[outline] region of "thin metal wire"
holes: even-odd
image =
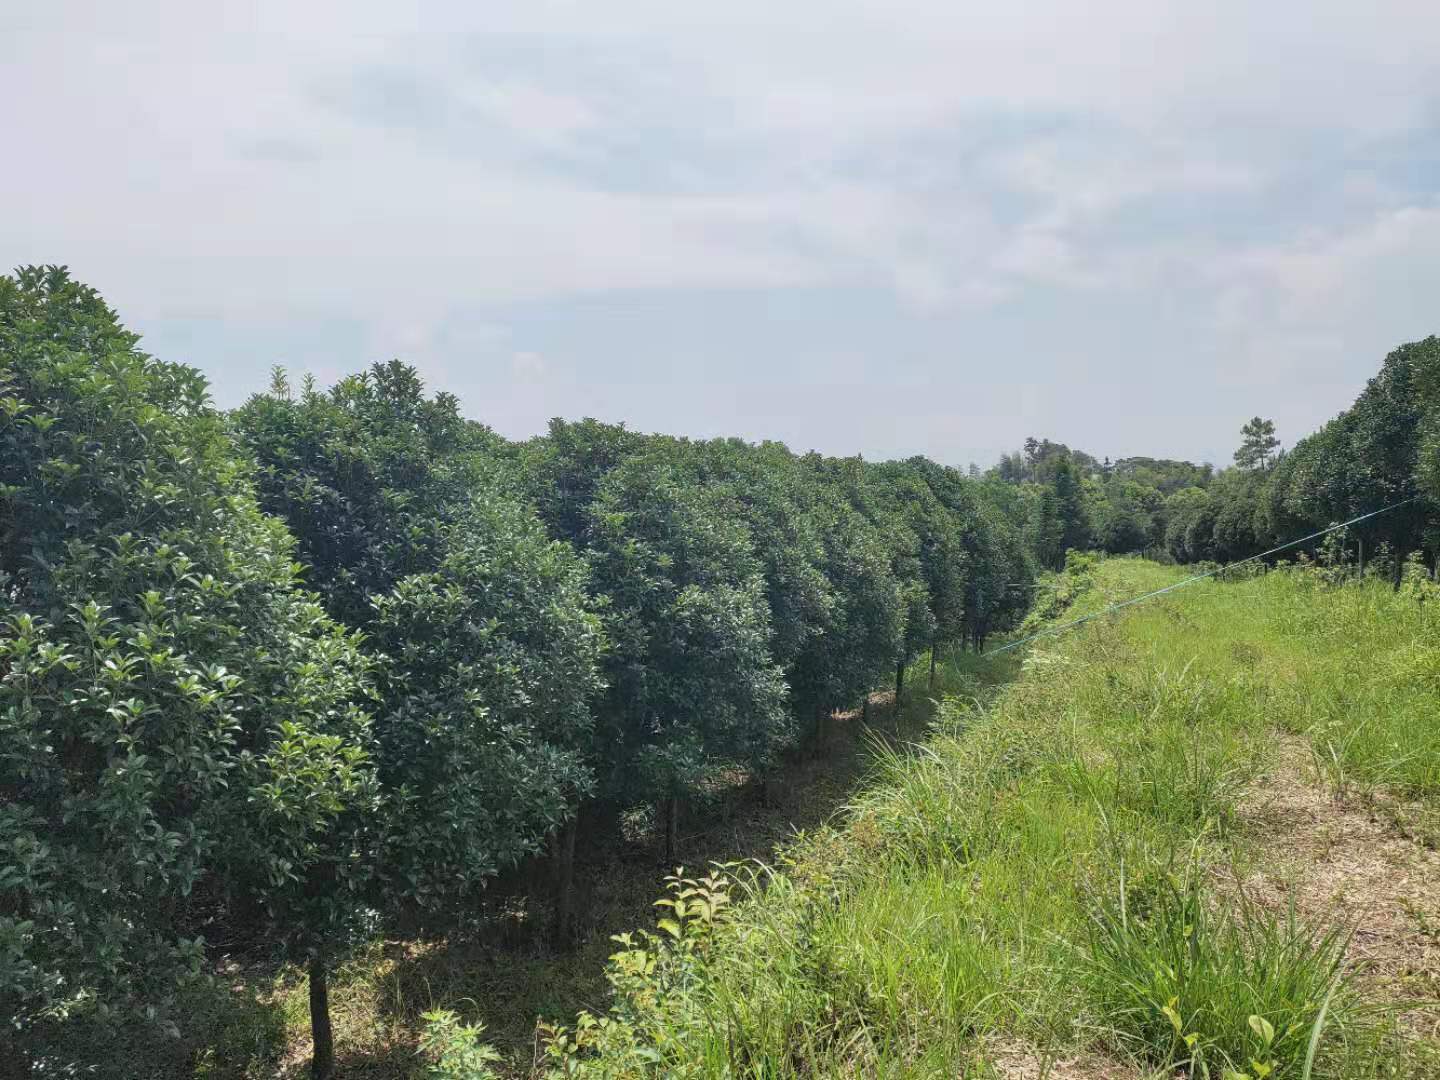
[[[1234,568],[1275,554],[1414,502],[1422,497],[1417,495],[1291,541],[1263,552],[1187,578],[1170,585],[1110,606],[1102,610],[1054,627],[1050,627],[987,652],[984,656],[994,656],[1042,637],[1056,634],[1190,584],[1219,574]]]

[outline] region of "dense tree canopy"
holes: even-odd
[[[145,356],[96,295],[56,269],[30,269],[0,280],[0,787],[0,999],[16,1025],[72,1008],[91,1014],[163,1006],[180,977],[197,973],[203,944],[193,911],[222,902],[268,912],[286,938],[310,940],[332,933],[355,915],[354,890],[368,874],[368,824],[378,812],[369,718],[362,709],[365,666],[354,641],[297,585],[292,542],[282,523],[261,514],[234,448],[197,372]]]
[[[414,369],[392,362],[343,380],[327,393],[308,386],[296,397],[278,373],[269,393],[255,396],[232,417],[236,431],[257,462],[262,504],[293,528],[315,586],[335,616],[365,634],[376,663],[375,730],[378,774],[387,796],[387,832],[377,874],[386,887],[427,908],[458,898],[538,847],[593,781],[587,755],[591,724],[590,701],[599,688],[600,626],[586,589],[586,568],[567,545],[549,540],[535,512],[510,491],[509,466],[493,433],[460,417],[456,398],[441,393],[429,399]]]

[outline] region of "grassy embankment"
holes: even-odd
[[[737,886],[700,885],[667,930],[636,941],[611,967],[620,1002],[603,1025],[587,1020],[568,1037],[583,1044],[565,1066],[582,1075],[908,1076],[1159,1076],[1440,1077],[1435,1014],[1416,1006],[1440,996],[1440,862],[1433,853],[1440,796],[1440,596],[1433,586],[1397,593],[1381,582],[1328,588],[1313,575],[1275,574],[1240,583],[1204,582],[1030,648],[1020,679],[997,693],[964,694],[974,658],[951,662],[947,676],[962,692],[946,701],[935,736],[911,752],[882,751],[877,776],[838,829],[821,828],[792,845],[780,873],[729,872]],[[1065,618],[1176,580],[1181,572],[1129,559],[1103,563]],[[717,891],[735,900],[710,915]]]

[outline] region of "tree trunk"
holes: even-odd
[[[664,804],[665,824],[665,855],[667,862],[674,864],[676,857],[679,805],[679,798],[671,795]]]
[[[868,691],[863,694],[862,699],[861,717],[862,723],[868,725],[870,718],[870,696]]]
[[[328,1000],[328,974],[325,954],[317,951],[309,964],[309,1001],[313,1048],[311,1071],[315,1080],[328,1080],[333,1074],[334,1059],[333,1036]]]
[[[898,719],[902,702],[905,667],[905,662],[902,660],[897,662],[896,671],[895,696],[895,711]]]
[[[938,644],[932,641],[930,660],[928,689],[933,693],[935,689],[936,683],[937,654],[938,648]]]
[[[558,836],[556,878],[556,897],[553,934],[555,942],[563,944],[570,942],[573,937],[574,883],[574,859],[579,822],[580,807],[577,807],[574,815]]]

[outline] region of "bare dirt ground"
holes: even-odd
[[[1298,738],[1284,737],[1278,765],[1247,798],[1241,811],[1260,847],[1259,856],[1243,887],[1268,908],[1282,909],[1292,903],[1305,918],[1354,928],[1348,954],[1367,993],[1378,1001],[1422,1003],[1440,1001],[1440,854],[1406,834],[1383,804],[1334,794],[1317,777],[1306,742]],[[1406,1013],[1402,1020],[1418,1037],[1440,1040],[1440,1010],[1416,1008]]]
[[[997,1039],[986,1050],[986,1061],[1001,1080],[1150,1080],[1155,1074],[1092,1052],[1058,1056],[1048,1055],[1019,1040]]]

